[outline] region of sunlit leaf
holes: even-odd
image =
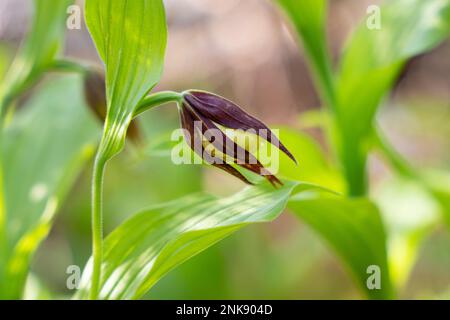
[[[137,299],[147,292],[154,284],[170,270],[224,238],[249,224],[272,221],[283,211],[290,195],[297,183],[287,182],[284,187],[276,190],[271,186],[266,184],[248,188],[228,198],[218,199],[208,195],[201,195],[193,196],[149,209],[135,215],[106,237],[100,298],[105,299]],[[91,263],[89,263],[83,275],[81,291],[77,294],[77,298],[86,298],[90,281]],[[314,189],[314,186],[302,185],[296,188],[297,192]]]
[[[107,107],[108,106],[107,124],[114,139],[113,146],[106,146],[112,149],[105,151],[110,157],[118,152],[122,147],[128,125],[132,118],[134,110],[140,101],[158,82],[162,73],[166,43],[167,31],[163,2],[159,0],[138,0],[134,1],[120,0],[111,1],[95,0],[88,0],[86,4],[86,22],[100,56],[105,63],[106,73]]]
[[[47,85],[16,114],[12,123],[4,130],[3,162],[4,193],[6,216],[0,229],[6,231],[6,258],[2,258],[1,264],[6,270],[5,274],[0,274],[0,296],[10,298],[20,298],[27,275],[30,259],[40,243],[47,235],[51,227],[54,216],[87,159],[92,156],[98,135],[99,129],[89,113],[80,94],[81,90],[81,81],[77,76],[59,79]]]
[[[24,90],[28,88],[38,74],[50,66],[62,45],[65,28],[66,11],[72,0],[34,0],[35,7],[34,20],[29,30],[29,34],[21,47],[0,87],[0,111],[8,103]]]
[[[371,298],[378,299],[393,298],[393,293],[387,260],[386,244],[385,240],[386,236],[381,218],[377,208],[367,199],[349,199],[334,197],[311,197],[307,195],[303,198],[300,194],[289,202],[288,208],[321,236],[336,252],[343,260],[353,275],[361,289]],[[368,289],[367,282],[369,277],[368,268],[373,265],[379,267],[380,271],[381,289]]]

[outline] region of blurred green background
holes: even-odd
[[[317,108],[320,104],[304,59],[299,53],[298,46],[280,13],[269,1],[252,0],[186,0],[166,0],[169,29],[169,40],[164,76],[157,90],[197,88],[212,91],[230,98],[275,128],[287,126],[304,131],[319,142],[324,141],[323,132],[302,122],[300,114]],[[248,227],[192,259],[160,281],[147,297],[154,299],[325,299],[362,298],[339,260],[312,230],[290,215],[282,215],[275,223]],[[130,214],[142,208],[203,190],[220,195],[227,195],[243,188],[241,183],[219,171],[199,166],[174,166],[162,146],[173,130],[179,126],[176,107],[164,107],[147,113],[141,124],[143,145],[128,144],[127,151],[111,163],[107,172],[105,191],[105,230],[110,231]],[[416,166],[450,170],[450,42],[447,41],[432,52],[414,59],[408,65],[392,96],[380,113],[381,126],[398,150]],[[60,211],[50,235],[40,248],[33,261],[32,273],[49,292],[64,295],[72,294],[66,287],[66,268],[70,265],[82,266],[90,255],[90,164],[84,170]],[[434,229],[419,251],[418,260],[403,291],[398,295],[402,298],[450,298],[450,235],[443,225]],[[370,159],[371,193],[387,216],[404,223],[435,214],[436,205],[426,192],[397,178],[381,160],[375,156]],[[4,71],[25,33],[32,14],[32,2],[27,0],[0,0],[0,75]],[[333,57],[337,57],[349,33],[366,14],[367,6],[379,1],[330,0],[329,36]],[[68,57],[99,63],[95,50],[84,23],[81,30],[68,30],[65,52]],[[45,88],[55,95],[62,94],[55,86],[69,86],[83,95],[78,78],[59,75],[48,76],[33,92]],[[32,92],[21,100],[21,105],[36,104],[37,98],[31,99]]]

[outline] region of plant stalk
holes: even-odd
[[[103,188],[104,174],[107,161],[115,154],[121,151],[121,141],[125,141],[118,135],[127,130],[120,130],[121,125],[109,125],[106,121],[102,139],[100,143],[94,163],[92,183],[92,211],[91,215],[92,223],[92,251],[93,261],[91,285],[89,297],[92,301],[98,299],[100,292],[103,256]],[[143,99],[134,112],[135,117],[152,108],[160,105],[172,102],[180,102],[182,99],[182,94],[170,91],[164,91],[150,95]]]
[[[120,126],[109,126],[105,124],[104,132],[94,163],[92,183],[92,248],[93,264],[91,284],[89,297],[92,301],[98,299],[100,292],[101,279],[102,273],[103,249],[103,188],[104,174],[107,161],[116,152],[120,149],[116,144],[123,140],[118,138],[119,131]],[[136,109],[134,116],[135,117],[152,108],[166,103],[175,102],[179,102],[182,98],[182,94],[170,91],[165,91],[153,94],[143,99]]]
[[[176,92],[170,91],[162,91],[150,95],[144,98],[139,104],[136,109],[134,113],[134,117],[138,116],[144,112],[154,107],[173,102],[179,102],[183,99],[181,94]]]
[[[94,68],[84,63],[68,60],[56,60],[49,66],[48,70],[51,71],[55,71],[73,73],[86,74],[90,72],[90,71]]]
[[[106,162],[102,156],[98,152],[94,163],[92,185],[92,235],[93,241],[92,245],[93,257],[93,266],[91,287],[90,296],[90,300],[96,300],[99,295],[101,276],[101,271],[103,255],[103,181]]]

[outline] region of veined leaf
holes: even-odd
[[[382,99],[392,86],[399,74],[405,62],[412,57],[432,49],[444,40],[450,32],[450,0],[388,0],[381,8],[381,30],[372,30],[368,28],[364,20],[352,37],[344,51],[337,83],[337,110],[339,125],[342,135],[341,148],[343,163],[352,193],[358,194],[365,186],[363,179],[367,154],[366,139],[373,129],[373,120]]]
[[[138,299],[144,294],[162,277],[170,270],[224,238],[249,224],[272,221],[283,211],[291,193],[298,183],[292,182],[286,182],[285,187],[274,190],[272,186],[265,184],[254,187],[250,187],[228,198],[218,199],[208,195],[202,195],[192,196],[144,211],[134,216],[120,226],[106,238],[100,296],[103,299]],[[82,288],[76,296],[78,298],[86,298],[89,290],[92,262],[90,260],[83,275]],[[316,187],[305,185],[299,185],[297,192],[314,189]]]
[[[335,250],[349,268],[360,287],[370,298],[379,299],[388,299],[393,297],[393,290],[390,279],[387,257],[384,227],[377,208],[368,199],[350,199],[334,197],[300,197],[292,198],[287,207],[327,241],[330,246]],[[380,289],[370,290],[367,284],[372,271],[368,269],[371,265],[378,267],[380,272]]]
[[[34,0],[35,7],[34,20],[30,28],[30,31],[8,72],[0,86],[0,113],[5,106],[20,93],[31,85],[36,76],[46,68],[50,66],[62,45],[65,28],[66,11],[72,0]]]
[[[87,0],[86,5],[86,22],[101,58],[105,62],[106,69],[107,109],[108,107],[107,124],[110,134],[114,136],[112,145],[105,144],[107,158],[111,157],[119,151],[123,146],[126,131],[131,120],[136,107],[142,99],[158,82],[162,73],[167,35],[164,6],[162,0],[135,0],[131,1],[123,0],[108,1],[98,0]]]
[[[22,293],[32,255],[49,231],[54,216],[86,160],[92,156],[99,133],[99,129],[84,103],[81,93],[81,79],[72,76],[60,79],[47,85],[16,114],[11,124],[4,131],[4,143],[2,153],[5,208],[6,214],[0,224],[0,230],[5,230],[6,234],[2,244],[6,252],[2,252],[0,264],[5,272],[0,275],[0,297],[18,299]]]

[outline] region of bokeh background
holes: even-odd
[[[268,0],[165,0],[169,29],[169,40],[163,79],[156,90],[182,90],[194,88],[215,92],[234,100],[273,127],[288,126],[305,131],[318,141],[323,141],[322,131],[303,125],[300,114],[320,106],[301,48],[279,10]],[[161,280],[147,297],[154,299],[251,299],[313,299],[317,298],[344,299],[361,297],[342,264],[329,248],[305,225],[289,215],[283,215],[273,224],[248,227],[191,260]],[[159,150],[173,129],[179,126],[175,107],[166,106],[149,112],[141,126],[144,148],[136,148],[130,145],[125,153],[111,163],[106,178],[105,229],[111,230],[132,213],[148,206],[202,190],[221,195],[231,194],[243,186],[240,182],[213,169],[196,166],[173,166],[166,152]],[[381,110],[379,120],[388,137],[402,154],[418,167],[450,168],[450,41],[431,52],[414,59],[407,66],[391,97]],[[70,294],[66,287],[66,268],[70,265],[83,265],[90,254],[90,166],[83,173],[60,212],[51,234],[39,250],[33,262],[33,273],[51,293]],[[418,261],[400,298],[450,298],[450,236],[444,227],[435,229],[421,248]],[[0,54],[10,60],[26,32],[32,13],[32,2],[28,0],[0,0]],[[331,52],[336,62],[351,30],[365,17],[367,6],[380,1],[352,0],[334,0],[330,2],[329,35]],[[66,42],[66,55],[74,59],[100,63],[84,23],[81,30],[68,30]],[[393,181],[392,174],[379,158],[373,156],[370,161],[370,172],[373,194],[389,207]],[[417,197],[402,185],[395,190],[406,193],[395,209],[407,220]]]

